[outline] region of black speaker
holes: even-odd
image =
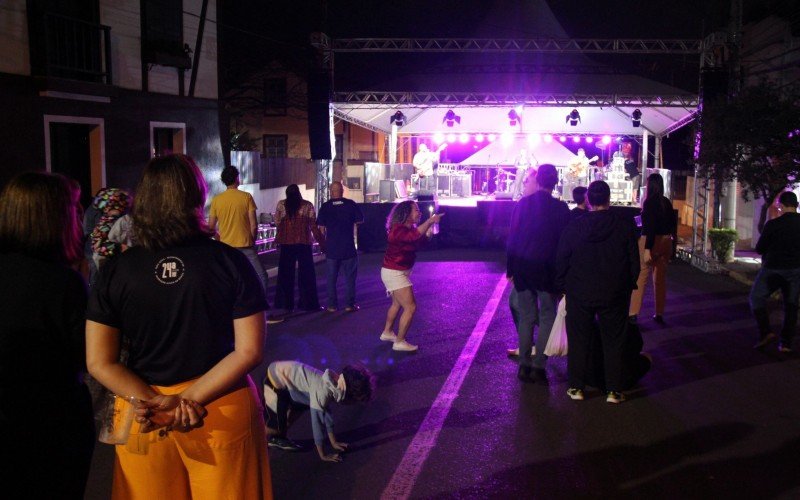
[[[395,181],[391,180],[380,180],[379,189],[379,202],[393,202],[395,199]]]
[[[309,74],[308,85],[308,128],[311,157],[313,160],[332,159],[331,147],[331,136],[329,110],[331,99],[331,74],[326,71],[313,71]]]

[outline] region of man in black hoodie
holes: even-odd
[[[591,347],[598,328],[602,347],[607,403],[619,403],[623,401],[623,353],[627,332],[627,312],[632,291],[636,286],[640,263],[633,219],[623,218],[609,210],[610,188],[603,180],[590,183],[587,194],[591,212],[572,221],[563,232],[558,248],[555,285],[566,293],[566,319],[569,348],[568,361],[569,397],[578,400],[583,399]]]
[[[516,292],[510,298],[510,304],[519,336],[519,362],[518,377],[521,381],[547,383],[545,368],[547,360],[544,350],[554,322],[558,297],[554,284],[556,251],[561,234],[569,220],[569,209],[565,203],[554,198],[551,193],[558,181],[558,174],[554,165],[544,164],[539,167],[536,177],[538,188],[536,192],[519,200],[513,212],[507,247],[507,278],[513,282]],[[539,328],[536,340],[536,353],[532,359],[527,355],[532,349],[531,332],[538,319]]]

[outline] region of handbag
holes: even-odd
[[[548,356],[563,356],[567,355],[568,349],[568,345],[566,327],[566,299],[564,298],[559,302],[554,322],[546,345],[543,353]]]

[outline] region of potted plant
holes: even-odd
[[[723,263],[732,262],[735,243],[738,239],[738,234],[735,229],[723,228],[713,228],[708,231],[709,238],[714,256],[717,260]]]

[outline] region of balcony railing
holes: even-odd
[[[110,48],[110,27],[55,14],[49,13],[45,15],[44,31],[45,43],[45,75],[112,85],[112,70]]]

